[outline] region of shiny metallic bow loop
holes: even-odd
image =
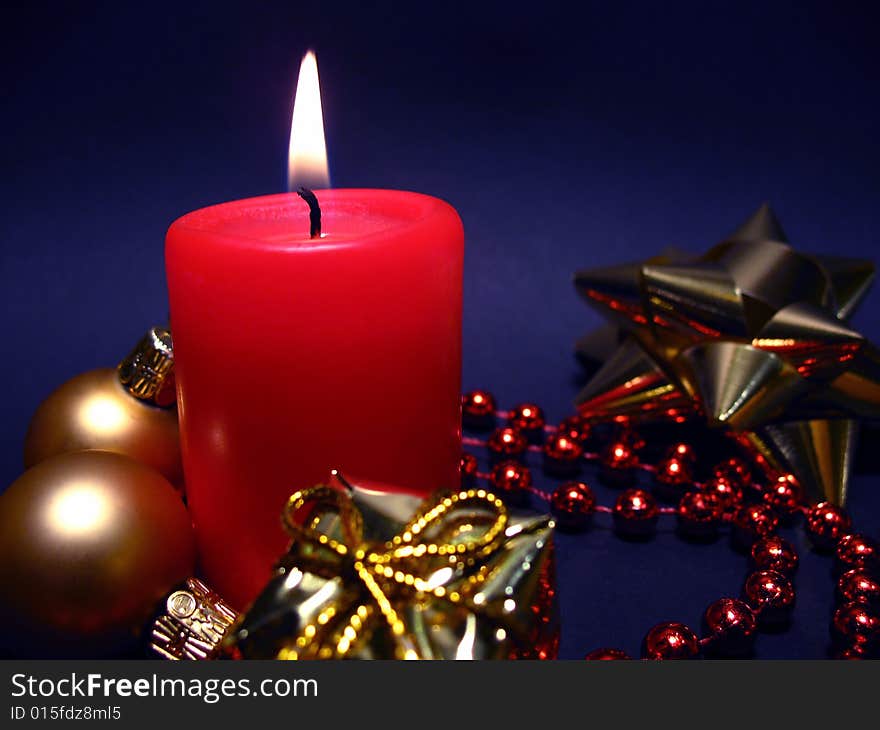
[[[292,493],[282,514],[283,523],[306,569],[326,575],[347,573],[357,577],[360,587],[355,607],[340,628],[333,616],[321,615],[316,623],[303,627],[293,649],[286,651],[286,658],[343,657],[352,649],[369,622],[379,619],[376,609],[388,626],[397,644],[396,654],[405,659],[421,658],[416,642],[407,635],[406,625],[395,608],[395,602],[415,599],[423,593],[455,603],[468,602],[460,590],[448,592],[436,575],[445,568],[450,576],[456,565],[470,564],[493,553],[503,544],[509,517],[506,507],[497,496],[482,489],[468,489],[429,498],[399,533],[383,543],[370,543],[363,540],[363,516],[347,492],[323,484]],[[488,526],[477,538],[456,542],[453,538],[457,531],[456,512],[463,507],[476,507],[485,512]],[[305,508],[332,510],[338,514],[344,539],[338,540],[312,526],[301,523],[296,516]],[[484,575],[479,571],[472,579],[478,583]]]
[[[807,255],[793,248],[769,206],[764,205],[733,233],[697,259],[673,252],[641,262],[576,272],[575,285],[582,297],[619,327],[615,348],[576,399],[581,416],[592,420],[704,418],[709,426],[728,429],[738,441],[757,451],[770,471],[794,474],[810,500],[844,504],[860,418],[880,419],[880,350],[847,322],[867,294],[875,275],[873,262],[830,255]],[[582,338],[578,349],[583,360],[592,359],[590,338]]]

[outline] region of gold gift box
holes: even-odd
[[[282,519],[293,539],[267,586],[227,634],[223,648],[226,657],[245,659],[463,659],[556,658],[558,648],[559,626],[554,574],[553,521],[547,516],[510,511],[495,494],[476,488],[438,494],[423,500],[415,495],[350,484],[336,471],[328,483],[293,494]]]

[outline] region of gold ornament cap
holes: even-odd
[[[237,617],[237,613],[217,594],[196,578],[189,578],[184,587],[171,593],[165,601],[165,612],[156,619],[153,625],[150,645],[152,650],[167,660],[202,660],[214,658],[221,641]]]
[[[155,325],[148,331],[131,352],[119,365],[117,369],[120,381],[128,393],[138,399],[160,407],[172,407],[176,401],[176,390],[172,338],[169,330]]]

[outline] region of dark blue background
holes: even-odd
[[[21,442],[31,412],[53,387],[82,370],[115,363],[149,325],[166,319],[163,234],[174,217],[199,206],[283,189],[292,92],[300,57],[309,46],[317,49],[334,186],[409,188],[444,197],[460,211],[466,230],[464,387],[488,387],[505,407],[525,398],[539,401],[554,420],[567,414],[578,385],[571,342],[600,321],[574,295],[569,276],[578,268],[645,256],[671,243],[695,251],[713,243],[763,200],[771,200],[795,244],[807,250],[875,257],[880,159],[878,144],[876,18],[860,3],[536,3],[359,3],[356,7],[327,0],[314,3],[27,3],[3,9],[3,112],[0,116],[2,221],[3,405],[0,481],[7,484],[21,472]],[[657,620],[679,619],[696,625],[707,602],[739,590],[746,564],[725,545],[684,546],[668,531],[647,546],[622,543],[600,526],[583,537],[559,539],[566,658],[609,643],[636,653],[642,633]],[[825,654],[833,590],[828,561],[807,555],[797,580],[799,606],[792,631],[758,641],[761,657],[817,657]],[[869,475],[853,480],[851,506],[861,528],[876,536],[880,519],[879,479]],[[870,296],[854,323],[875,339],[880,337],[877,292]],[[602,503],[610,503],[614,492],[597,486]]]

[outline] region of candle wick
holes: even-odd
[[[310,237],[313,239],[321,237],[321,209],[317,198],[313,191],[305,187],[301,187],[297,190],[297,194],[308,204],[310,211]]]
[[[353,487],[349,481],[345,478],[339,470],[335,468],[331,470],[331,478],[340,484],[349,492],[353,492]]]

